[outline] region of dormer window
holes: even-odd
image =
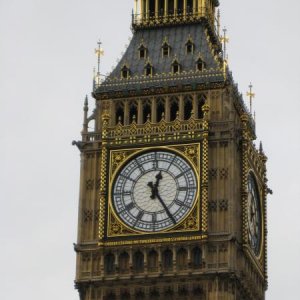
[[[181,73],[180,72],[180,65],[177,60],[174,60],[172,64],[172,70],[173,74]]]
[[[203,71],[206,67],[206,63],[200,58],[199,58],[196,63],[196,67],[197,71]]]
[[[194,44],[190,39],[186,44],[186,53],[189,54],[193,54],[194,52]]]
[[[165,57],[169,57],[170,53],[170,47],[167,42],[165,42],[162,47],[162,56]]]
[[[121,78],[125,79],[129,78],[130,71],[128,67],[125,65],[121,70]]]
[[[121,78],[125,79],[129,78],[129,74],[130,72],[129,68],[125,65],[121,70]]]
[[[141,45],[138,50],[139,50],[139,57],[140,59],[144,59],[147,58],[147,48],[143,45]]]
[[[148,76],[152,76],[153,72],[153,68],[151,64],[149,63],[147,63],[145,67],[145,75]]]

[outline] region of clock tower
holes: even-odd
[[[254,143],[256,139],[254,118],[245,105],[227,65],[225,52],[226,36],[220,36],[220,26],[216,10],[219,5],[219,0],[135,0],[132,21],[133,37],[125,53],[116,67],[104,80],[100,80],[100,74],[96,75],[94,89],[95,109],[90,114],[87,98],[84,107],[84,121],[81,141],[74,142],[81,154],[78,236],[75,250],[77,255],[76,284],[81,300],[192,300],[196,299],[211,300],[264,300],[267,286],[267,238],[266,205],[267,192],[266,163],[267,159],[261,145],[258,150]]]

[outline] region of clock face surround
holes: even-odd
[[[198,189],[197,177],[194,170],[186,159],[179,155],[175,152],[166,150],[156,150],[141,153],[134,157],[129,159],[120,169],[113,182],[112,189],[112,202],[115,212],[118,216],[127,226],[136,231],[149,233],[165,231],[181,223],[188,215],[192,210],[196,202]]]
[[[248,179],[248,204],[247,208],[248,230],[248,234],[249,244],[255,255],[259,255],[261,243],[261,235],[262,229],[261,212],[260,197],[258,188],[256,180],[254,174],[250,171]]]

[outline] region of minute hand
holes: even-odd
[[[158,192],[157,191],[156,196],[164,208],[167,214],[174,224],[176,224],[176,221],[172,215],[164,202],[160,196]]]

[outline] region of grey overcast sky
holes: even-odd
[[[94,51],[97,41],[100,36],[105,50],[102,67],[104,73],[109,72],[127,43],[130,35],[130,15],[134,0],[0,0],[0,202],[0,270],[1,299],[50,300],[57,299],[72,300],[80,299],[73,287],[75,271],[75,256],[72,245],[76,238],[79,173],[79,152],[71,146],[72,139],[79,139],[82,121],[82,110],[84,95],[90,95],[92,84],[92,70],[96,63]],[[257,139],[263,141],[265,151],[269,158],[268,165],[269,184],[275,193],[268,200],[269,249],[269,289],[267,293],[267,300],[299,300],[300,268],[300,165],[299,161],[300,145],[300,57],[299,53],[300,5],[299,0],[257,0],[247,1],[221,0],[222,25],[227,27],[230,40],[228,50],[230,67],[242,93],[246,94],[248,83],[252,81],[256,95],[254,106],[257,118]]]

